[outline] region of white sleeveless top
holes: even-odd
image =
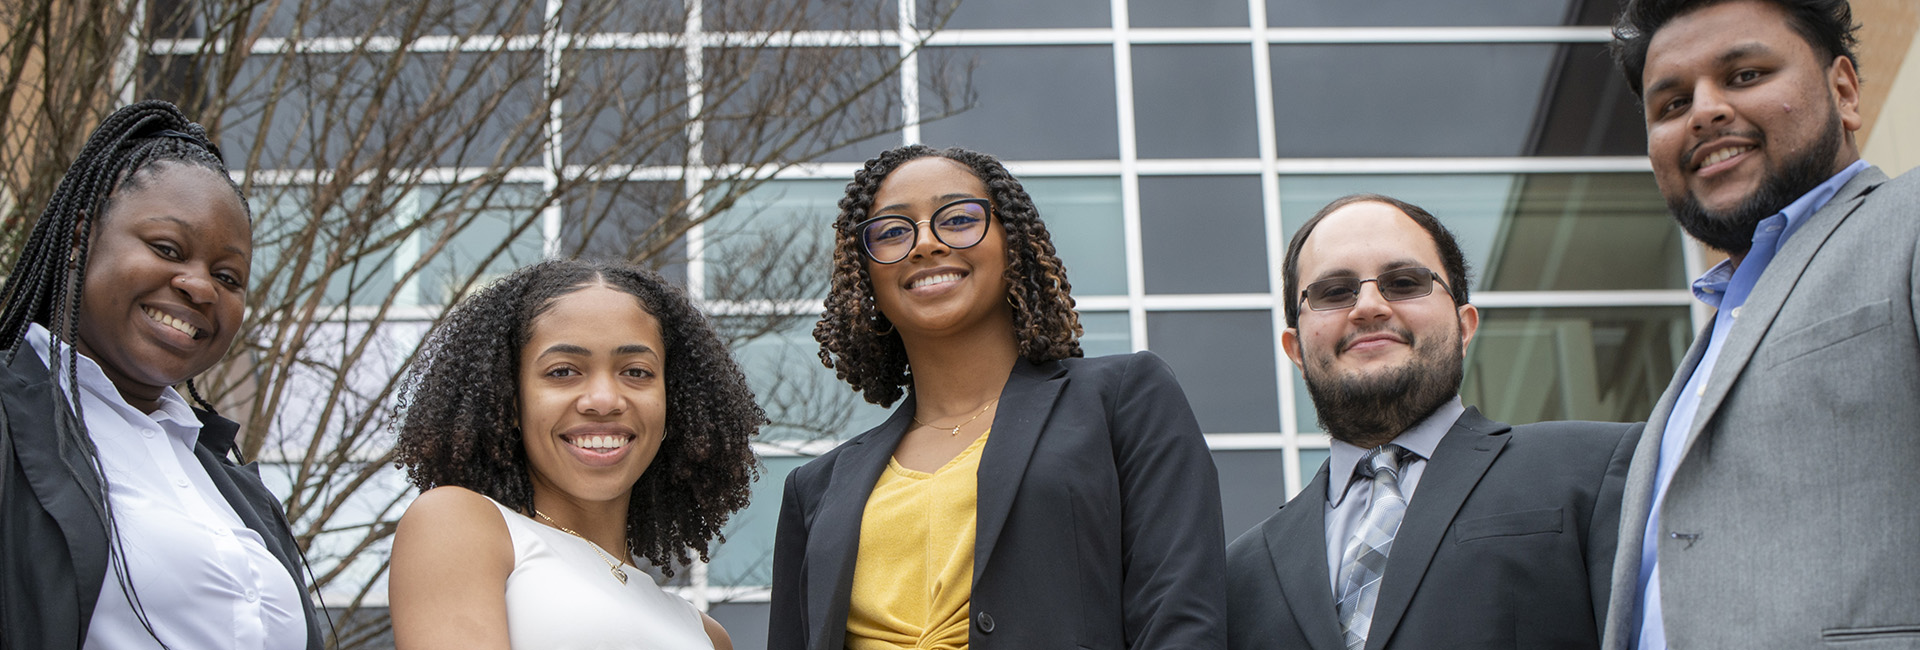
[[[622,566],[630,578],[624,586],[610,572],[606,563],[586,541],[530,519],[497,503],[510,533],[514,552],[514,566],[505,586],[510,646],[516,650],[552,649],[557,650],[619,649],[624,650],[712,650],[698,611],[690,602],[663,590],[643,571],[630,565]]]

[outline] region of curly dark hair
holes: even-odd
[[[911,145],[887,151],[867,162],[848,185],[835,224],[835,246],[830,295],[812,335],[821,345],[819,356],[824,365],[835,370],[836,376],[852,385],[868,402],[887,407],[899,399],[911,381],[904,343],[874,303],[870,279],[855,226],[869,217],[875,196],[888,174],[911,160],[936,156],[963,164],[987,186],[996,219],[1006,232],[1008,256],[1006,274],[1020,354],[1034,363],[1083,356],[1078,339],[1082,333],[1064,264],[1059,260],[1046,227],[1024,188],[994,156],[956,147],[937,150],[924,145]]]
[[[684,293],[653,272],[628,266],[570,260],[548,260],[519,270],[473,294],[452,309],[425,342],[402,389],[397,412],[396,464],[406,469],[411,482],[422,491],[447,484],[470,489],[524,514],[532,514],[532,483],[522,435],[517,426],[519,356],[532,336],[532,324],[561,297],[600,283],[634,296],[659,323],[665,346],[666,426],[658,454],[633,488],[626,529],[629,546],[671,576],[673,563],[687,563],[690,548],[704,561],[731,513],[748,505],[749,485],[759,474],[749,440],[767,420],[736,362],[705,316]]]
[[[1629,0],[1624,6],[1613,30],[1612,53],[1632,91],[1637,97],[1643,94],[1643,77],[1650,43],[1656,33],[1674,19],[1695,11],[1731,0]],[[1848,0],[1761,0],[1779,7],[1788,17],[1788,26],[1805,40],[1816,53],[1824,55],[1830,63],[1833,58],[1845,57],[1852,62],[1858,75],[1860,63],[1854,52],[1857,41],[1855,34],[1859,27],[1853,20]]]

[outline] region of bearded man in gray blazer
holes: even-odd
[[[1920,254],[1920,181],[1913,173],[1894,180],[1861,159],[1852,133],[1862,125],[1851,12],[1845,0],[1636,0],[1624,9],[1613,46],[1627,80],[1644,104],[1650,157],[1658,184],[1683,229],[1731,257],[1694,283],[1695,295],[1718,310],[1712,324],[1701,332],[1650,418],[1628,477],[1605,642],[1608,649],[1795,647],[1920,648],[1920,513],[1910,472],[1920,464]]]

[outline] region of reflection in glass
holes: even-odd
[[[1048,229],[1057,254],[1065,265],[1075,297],[1097,295],[1124,295],[1126,291],[1126,258],[1123,232],[1120,181],[1116,178],[1053,178],[1023,178],[1022,183],[1035,203]]]
[[[1579,11],[1582,4],[1604,4],[1598,0],[1527,0],[1521,3],[1510,0],[1368,0],[1357,2],[1314,0],[1266,0],[1269,25],[1280,27],[1450,26],[1550,26],[1566,24],[1587,24],[1580,21],[1593,19]],[[1603,0],[1611,8],[1613,0]]]
[[[1687,307],[1482,309],[1480,329],[1469,350],[1462,397],[1494,419],[1514,424],[1563,419],[1644,421],[1666,386],[1694,334]]]
[[[921,56],[922,79],[939,79],[944,69],[973,63],[970,79],[977,104],[961,113],[925,124],[921,129],[923,142],[956,144],[989,153],[1006,160],[1084,160],[1118,158],[1118,124],[1113,50],[1111,46],[1059,46],[957,47],[930,47]],[[922,114],[933,117],[948,109],[936,94],[922,93]],[[1008,13],[1022,20],[1028,17],[1025,8]],[[1053,3],[1032,3],[1037,7]]]
[[[1212,457],[1218,472],[1226,537],[1230,540],[1263,521],[1285,502],[1285,472],[1284,451],[1277,449],[1243,450],[1213,450]]]
[[[1272,311],[1185,311],[1147,313],[1148,345],[1172,367],[1188,398],[1204,433],[1255,433],[1280,431],[1279,424]]]
[[[730,316],[713,319],[718,330],[728,339],[757,400],[772,422],[761,429],[759,440],[788,446],[815,440],[845,440],[883,422],[891,411],[868,403],[846,383],[836,378],[833,371],[825,367],[818,358],[819,345],[811,336],[818,314],[776,316]]]
[[[837,203],[844,195],[846,182],[839,180],[769,181],[741,195],[731,208],[717,214],[703,226],[703,238],[707,288],[703,300],[779,300],[825,298],[832,255],[833,223],[839,213]]]
[[[1670,218],[1651,176],[1643,173],[1558,174],[1282,176],[1280,182],[1282,221],[1289,241],[1300,225],[1333,199],[1356,192],[1380,193],[1413,203],[1436,215],[1454,234],[1467,258],[1473,290],[1521,291],[1677,289],[1686,287],[1682,237]]]
[[[1080,340],[1084,356],[1089,358],[1108,355],[1125,354],[1132,352],[1129,315],[1125,312],[1091,312],[1081,311],[1079,317],[1084,333]]]
[[[733,514],[728,521],[724,534],[725,540],[716,544],[712,552],[707,576],[709,587],[763,587],[771,584],[771,564],[778,518],[786,475],[813,458],[806,456],[761,456],[763,471],[759,479],[752,484],[750,501],[747,507]]]

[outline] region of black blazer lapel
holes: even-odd
[[[843,647],[854,571],[864,510],[873,488],[906,430],[914,409],[914,398],[910,393],[882,425],[850,441],[840,452],[818,512],[810,524],[806,555],[807,620],[821,622],[822,628],[814,631],[811,647],[820,650],[838,650]]]
[[[76,612],[88,613],[78,621],[82,639],[99,595],[98,586],[105,581],[108,557],[106,530],[90,501],[102,492],[82,450],[61,443],[55,428],[53,390],[49,373],[32,348],[23,342],[10,367],[12,371],[0,384],[0,393],[14,440],[14,452],[34,494],[50,517],[56,522],[66,542],[66,554],[73,564],[75,594],[38,594],[42,598],[76,597]],[[77,482],[73,470],[79,471]],[[8,495],[23,498],[27,495]]]
[[[1395,538],[1378,596],[1366,647],[1375,650],[1383,648],[1390,639],[1410,603],[1454,517],[1509,439],[1504,433],[1511,429],[1507,425],[1486,419],[1473,407],[1468,407],[1438,446],[1424,471]]]
[[[1334,594],[1329,578],[1330,570],[1324,559],[1327,555],[1325,516],[1325,502],[1329,480],[1328,463],[1323,463],[1315,478],[1276,516],[1265,525],[1264,539],[1276,573],[1281,592],[1297,626],[1314,650],[1345,650],[1339,627]]]
[[[977,475],[976,540],[973,580],[977,584],[990,560],[1036,444],[1060,391],[1066,384],[1065,367],[1057,362],[1034,364],[1022,360],[1016,363],[1002,391],[989,442],[985,445]]]

